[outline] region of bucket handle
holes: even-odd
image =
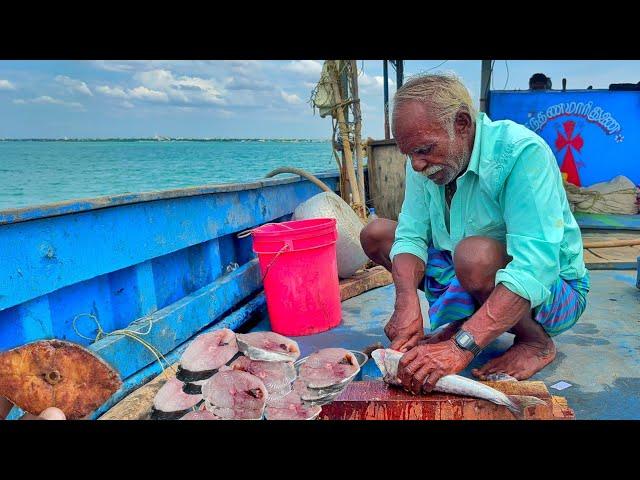
[[[271,267],[275,262],[279,256],[290,248],[289,244],[285,244],[277,253],[273,259],[267,266],[265,270],[265,272],[262,278],[263,285],[269,271]]]
[[[240,239],[245,238],[252,234],[254,230],[255,230],[260,227],[256,227],[254,228],[248,229],[238,233],[236,238]],[[272,225],[278,225],[290,230],[294,230],[293,228],[289,226],[282,223],[273,222],[272,222],[261,225],[261,226]]]

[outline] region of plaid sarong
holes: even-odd
[[[450,252],[429,247],[424,282],[424,291],[429,304],[429,314],[431,331],[451,322],[466,319],[473,315],[479,307],[472,296],[462,288],[455,274],[452,257]],[[586,306],[586,298],[590,285],[588,272],[582,279],[566,280],[559,277],[550,289],[551,294],[546,301],[534,309],[534,318],[545,330],[551,336],[557,335],[571,328],[582,314]]]

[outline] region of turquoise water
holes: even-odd
[[[279,141],[275,140],[225,141],[168,141],[138,140],[134,141],[0,141],[0,210],[103,195],[173,189],[206,184],[241,182],[259,179],[275,168],[286,165],[302,168],[312,172],[320,172],[337,169],[331,150],[331,143],[327,141]]]

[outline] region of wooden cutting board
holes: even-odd
[[[485,400],[438,393],[415,396],[398,388],[389,386],[381,381],[352,382],[335,401],[323,407],[319,418],[326,420],[514,420],[514,416],[506,407],[497,405]],[[482,382],[508,395],[532,395],[542,400],[547,404],[528,408],[525,413],[525,420],[575,419],[575,415],[564,398],[551,395],[542,381],[521,381],[519,382]]]
[[[372,289],[388,285],[393,282],[391,273],[381,266],[376,266],[366,269],[360,270],[351,277],[347,279],[340,280],[340,286],[341,302],[361,294]]]

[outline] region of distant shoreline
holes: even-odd
[[[263,138],[179,138],[161,137],[159,138],[151,137],[149,138],[22,138],[18,139],[10,138],[0,138],[0,142],[24,142],[28,141],[47,142],[125,142],[148,141],[153,141],[164,142],[168,141],[181,142],[271,142],[294,143],[307,142],[312,143],[324,142],[331,143],[330,139],[305,139]]]

